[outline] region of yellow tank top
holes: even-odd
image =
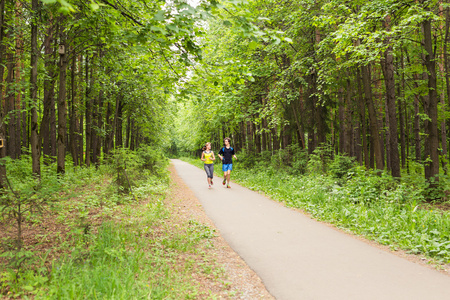
[[[205,159],[204,164],[213,164],[213,161],[211,160],[212,154],[211,150],[208,154],[207,152],[202,152],[204,153],[204,157]]]

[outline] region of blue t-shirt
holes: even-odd
[[[232,157],[235,153],[233,148],[231,147],[228,148],[224,147],[220,149],[219,154],[223,156],[223,161],[222,159],[223,164],[232,164]]]

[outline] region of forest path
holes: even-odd
[[[171,160],[178,174],[199,200],[208,216],[214,223],[222,235],[229,244],[261,278],[269,292],[277,299],[377,299],[450,299],[450,277],[439,272],[390,253],[314,220],[300,212],[288,208],[257,193],[233,183],[230,189],[226,189],[221,182],[221,178],[215,178],[214,188],[208,189],[205,172],[198,168],[180,160]]]

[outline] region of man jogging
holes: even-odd
[[[230,177],[232,169],[232,160],[233,156],[236,160],[237,158],[234,151],[234,150],[230,145],[231,139],[227,137],[224,140],[225,147],[222,147],[218,154],[219,158],[222,160],[223,164],[222,169],[224,173],[223,185],[227,184],[227,188],[231,188],[229,184],[230,182]]]

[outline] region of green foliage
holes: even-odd
[[[173,299],[186,298],[195,299],[199,294],[198,288],[189,279],[193,272],[199,272],[198,267],[192,264],[179,268],[176,264],[176,258],[182,255],[195,255],[203,246],[208,247],[209,241],[215,235],[214,230],[192,219],[185,229],[164,228],[168,215],[163,200],[167,193],[169,178],[166,170],[167,162],[159,150],[149,147],[144,147],[134,152],[121,149],[113,154],[114,165],[102,165],[85,168],[68,166],[64,176],[56,177],[54,165],[44,166],[40,185],[46,188],[46,193],[53,189],[53,193],[39,195],[41,190],[37,189],[35,195],[46,196],[48,204],[45,210],[54,216],[54,222],[65,225],[67,233],[50,232],[58,236],[52,243],[52,248],[45,254],[40,253],[31,245],[25,245],[20,251],[3,248],[10,244],[2,240],[2,259],[12,262],[0,268],[0,293],[9,298],[23,298],[32,297],[36,299],[61,298],[132,298]],[[110,174],[115,172],[118,166],[126,164],[127,169],[133,178],[133,193],[136,200],[148,199],[139,203],[130,200],[130,196],[112,193],[108,183],[113,181]],[[27,182],[21,178],[31,173],[28,156],[21,160],[7,160],[7,168],[12,184],[17,184],[24,188],[27,184],[31,188],[36,186],[36,181]],[[52,261],[50,268],[47,256],[50,252],[64,255]],[[211,272],[211,266],[200,267],[200,272]],[[25,221],[36,221],[37,216],[29,215]],[[6,225],[3,217],[0,225]]]
[[[16,251],[18,256],[20,254],[23,246],[23,226],[24,222],[36,222],[44,211],[56,199],[55,194],[61,189],[58,186],[58,179],[55,173],[51,174],[48,168],[44,168],[41,178],[36,178],[30,174],[30,157],[25,156],[19,160],[12,160],[8,157],[3,158],[0,163],[6,170],[6,174],[3,180],[5,183],[5,187],[0,195],[0,221],[10,225],[15,228],[17,233],[13,240],[12,247],[6,247],[5,252]],[[19,267],[22,263],[22,259],[17,259],[16,254],[10,257],[12,258],[11,263]]]
[[[292,144],[285,148],[286,149],[281,149],[277,151],[272,155],[271,160],[271,165],[275,168],[280,168],[284,169],[288,172],[293,175],[299,175],[304,174],[307,170],[308,161],[308,157],[307,150],[302,148],[297,144]]]
[[[335,155],[333,160],[330,163],[328,167],[329,172],[331,176],[337,179],[346,179],[349,174],[350,170],[355,167],[355,159],[356,158],[343,155]]]
[[[158,176],[162,175],[166,172],[166,168],[168,164],[168,160],[163,154],[161,150],[156,148],[149,145],[143,145],[137,150],[137,154],[142,161],[142,168],[149,170],[153,174]]]

